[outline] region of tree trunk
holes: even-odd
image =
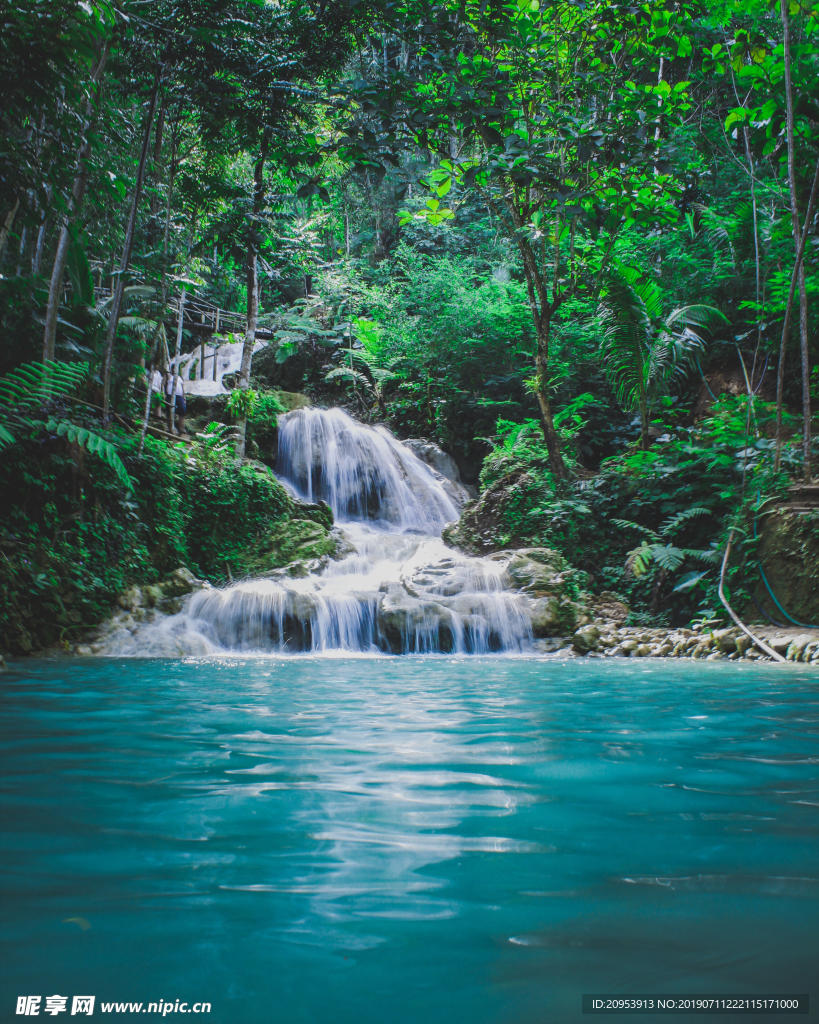
[[[45,317],[43,352],[43,361],[54,360],[59,306],[70,239],[69,225],[81,208],[87,184],[91,151],[90,139],[86,139],[78,153],[77,172],[63,223],[61,227],[52,268]],[[100,89],[96,88],[106,64],[111,44],[107,40],[92,75],[91,81],[92,89],[86,106],[85,121],[83,132],[87,134],[92,126],[100,95]]]
[[[259,218],[264,204],[264,170],[268,142],[265,136],[262,142],[259,159],[254,167],[253,233],[248,247],[247,262],[247,320],[238,385],[240,391],[249,389],[253,351],[255,344],[259,305],[258,255],[260,232]],[[245,456],[247,420],[243,414],[237,421],[238,432],[236,442],[236,459],[239,463]]]
[[[173,367],[173,372],[171,388],[171,396],[169,406],[169,432],[173,435],[175,428],[175,417],[176,395],[177,384],[179,379],[179,365],[183,330],[184,310],[186,295],[186,289],[183,283],[181,290],[178,319],[177,334]]]
[[[152,378],[154,369],[154,359],[153,354],[156,350],[161,336],[167,305],[167,279],[170,221],[173,185],[176,168],[176,125],[175,123],[172,132],[171,158],[168,177],[168,187],[166,201],[166,211],[164,230],[163,257],[163,265],[161,283],[161,305],[158,316],[157,326],[151,360],[150,377],[146,378],[148,391],[144,413],[138,456],[142,456],[150,415]],[[162,386],[164,399],[164,389],[165,385],[163,376]],[[167,350],[167,340],[165,346]]]
[[[556,479],[564,479],[567,475],[566,467],[560,451],[560,440],[556,430],[548,395],[548,358],[550,325],[548,321],[545,323],[541,322],[537,324],[537,351],[535,360],[537,387],[537,396],[541,413],[541,427],[548,452],[550,468]]]
[[[3,226],[0,230],[0,261],[3,258],[13,224],[20,206],[20,200],[18,197],[6,218]]]
[[[259,297],[258,292],[258,261],[255,250],[248,253],[247,282],[247,321],[238,386],[240,390],[248,390],[249,382],[258,316]],[[236,448],[236,459],[240,462],[245,456],[247,420],[243,414],[238,420],[237,426],[238,430]]]
[[[797,261],[795,272],[798,283],[800,307],[800,331],[802,374],[804,470],[805,482],[811,482],[811,441],[810,370],[808,340],[807,301],[804,265],[800,259],[802,232],[799,218],[795,163],[794,110],[791,76],[791,57],[788,0],[780,0],[780,11],[783,28],[783,54],[786,100],[788,174],[791,210],[792,230]],[[783,330],[777,384],[777,454],[776,463],[778,468],[782,442],[783,396],[784,386],[784,360],[787,338]],[[809,222],[806,218],[805,234],[809,228]]]
[[[103,383],[103,423],[107,424],[109,416],[110,382],[114,343],[119,320],[125,286],[125,280],[130,261],[135,231],[136,220],[142,188],[153,121],[156,109],[159,86],[163,68],[161,66],[156,74],[148,109],[129,218],[127,226],[119,272],[114,290],[105,345],[102,371]]]

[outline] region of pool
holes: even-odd
[[[718,663],[426,657],[226,657],[208,660],[19,661],[0,680],[3,719],[2,996],[3,1019],[13,1017],[20,996],[50,994],[74,995],[96,995],[95,1018],[107,1002],[211,1004],[210,1024],[394,1022],[580,1022],[582,993],[758,993],[819,992],[819,674],[809,668]],[[133,1019],[133,1012],[109,1012],[110,1019]]]

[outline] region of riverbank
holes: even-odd
[[[663,658],[685,658],[715,660],[740,660],[766,662],[774,661],[770,656],[756,647],[751,639],[737,627],[721,628],[717,625],[696,625],[692,628],[667,629],[663,628],[619,627],[591,624],[578,630],[573,637],[565,642],[575,654],[600,657]],[[786,630],[775,627],[752,625],[752,632],[786,660],[819,666],[819,630],[794,627]]]

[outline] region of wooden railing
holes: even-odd
[[[247,321],[244,314],[222,309],[197,297],[186,294],[183,315],[183,329],[203,335],[245,334]],[[166,324],[174,333],[178,325],[179,309],[181,295],[177,294],[169,297],[166,313]],[[268,340],[273,338],[276,327],[264,323],[257,326],[256,337],[260,340]],[[95,288],[96,298],[105,298],[111,296],[111,290],[107,288]]]

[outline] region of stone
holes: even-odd
[[[581,654],[585,654],[597,650],[600,638],[600,633],[597,627],[592,624],[583,626],[575,631],[573,639],[573,646],[576,651]]]
[[[4,672],[8,671],[8,666],[4,657],[0,654],[0,672]]]
[[[399,583],[388,583],[382,585],[377,614],[379,628],[395,653],[401,653],[411,647],[410,638],[432,637],[437,634],[439,649],[445,651],[452,646],[451,612],[439,603],[414,597]]]
[[[542,638],[554,636],[561,632],[561,610],[559,600],[554,596],[537,599],[533,603],[530,611],[533,634],[536,638]]]
[[[791,642],[789,637],[785,636],[777,636],[766,640],[767,644],[777,653],[781,655],[785,655]]]
[[[814,638],[811,634],[803,633],[794,638],[788,646],[786,654],[786,660],[795,661],[799,661],[806,647],[811,643]]]
[[[714,631],[712,635],[714,645],[720,650],[728,655],[736,650],[736,630],[730,628]]]
[[[90,656],[94,653],[90,645],[78,645],[75,649],[75,653],[77,656],[84,657]]]
[[[134,613],[143,605],[143,595],[139,587],[133,586],[117,596],[117,605]]]
[[[457,464],[453,458],[435,443],[422,439],[410,439],[402,443],[418,458],[432,469],[443,485],[446,492],[459,509],[470,501],[478,498],[477,488],[463,483]]]
[[[634,656],[639,657],[645,657],[650,653],[650,649],[648,645],[644,643],[640,643],[634,650]]]
[[[735,641],[735,647],[740,656],[744,656],[748,650],[753,644],[753,640],[745,634],[740,634]]]
[[[161,590],[166,597],[178,597],[185,596],[203,587],[204,583],[195,577],[191,571],[185,567],[180,567],[170,574],[161,585]]]
[[[506,570],[512,588],[518,588],[530,593],[549,592],[562,586],[563,579],[556,579],[565,567],[565,561],[562,556],[548,548],[522,549],[513,553]]]
[[[639,645],[638,641],[635,639],[624,639],[620,644],[620,649],[626,653],[630,653],[636,650]]]
[[[619,624],[624,623],[629,614],[629,607],[615,592],[605,591],[590,600],[590,606],[596,620],[610,621]]]

